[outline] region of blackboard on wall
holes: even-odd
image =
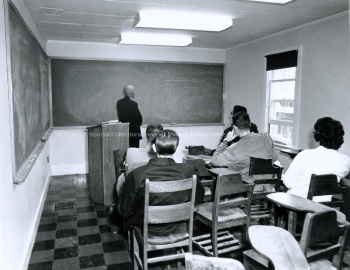
[[[32,165],[38,154],[33,152],[41,142],[41,140],[50,128],[50,106],[48,76],[48,58],[12,8],[9,5],[9,17],[11,69],[12,88],[11,101],[13,111],[12,122],[12,131],[14,159],[14,168],[17,174],[24,166],[26,170]],[[17,181],[19,182],[24,181],[24,179]]]
[[[143,117],[143,124],[158,123],[169,124],[173,123],[182,124],[222,123],[223,93],[223,65],[140,62],[70,60],[55,59],[51,60],[52,76],[53,126],[86,126],[98,124],[105,121],[117,119],[116,108],[116,101],[123,97],[122,92],[124,86],[130,84],[135,86],[135,101],[139,104],[139,108]]]

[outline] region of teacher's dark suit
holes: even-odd
[[[116,104],[119,120],[120,122],[125,123],[130,123],[129,128],[129,147],[139,147],[139,140],[142,139],[140,126],[142,125],[142,116],[138,108],[138,104],[129,97],[125,96],[124,98],[117,101],[117,106]]]

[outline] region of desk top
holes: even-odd
[[[328,210],[332,210],[336,211],[337,215],[337,221],[342,224],[348,224],[348,223],[344,214],[339,211],[335,209],[319,203],[294,195],[286,193],[280,192],[276,192],[278,193],[272,193],[267,195],[267,199],[288,209],[296,211],[308,212],[315,213]]]
[[[229,168],[225,168],[227,167],[223,168],[213,168],[208,170],[212,175],[217,176],[221,174],[224,175],[232,174],[236,174],[239,173]],[[254,178],[248,175],[246,175],[242,174],[242,180],[247,183],[254,183]]]
[[[298,243],[290,233],[282,228],[270,226],[255,225],[249,227],[248,232],[250,241],[254,250],[260,255],[265,258],[271,261],[274,266],[274,269],[289,270],[310,269],[307,261]]]
[[[187,158],[190,159],[202,159],[206,162],[204,163],[210,163],[212,156],[206,155],[187,155]]]
[[[294,159],[296,155],[300,152],[300,150],[288,149],[280,149],[279,151],[283,153],[287,154],[291,157],[290,158]]]

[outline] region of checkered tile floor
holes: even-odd
[[[37,233],[28,268],[28,270],[76,270],[80,269],[95,270],[104,269],[111,270],[118,269],[125,270],[132,269],[131,261],[127,250],[126,242],[122,234],[118,233],[112,233],[107,225],[107,215],[106,208],[100,205],[96,205],[89,200],[89,193],[85,175],[73,175],[71,176],[52,177]],[[60,210],[54,212],[53,207],[54,203],[73,202],[75,205],[74,209]],[[210,232],[208,229],[195,222],[194,227],[194,236]],[[350,265],[350,251],[346,251],[344,261]],[[193,253],[200,254],[200,252],[194,249]],[[239,231],[234,234],[240,238]],[[162,269],[155,265],[155,270]],[[242,261],[242,258],[235,258],[238,259]]]
[[[75,270],[80,269],[95,270],[104,269],[111,270],[118,269],[125,270],[132,269],[131,261],[127,249],[127,244],[122,234],[118,233],[112,233],[107,225],[107,215],[106,206],[96,205],[89,200],[89,193],[85,175],[69,175],[67,176],[59,176],[52,177],[37,233],[28,268],[28,270]],[[54,203],[75,202],[75,208],[71,209],[54,211]],[[210,229],[194,223],[194,236],[210,232]],[[166,265],[155,264],[149,269],[169,269]],[[202,254],[194,248],[193,253],[198,254]],[[177,269],[175,264],[171,269]]]
[[[62,270],[71,269],[103,269],[112,270],[117,269],[126,270],[132,268],[129,256],[125,246],[125,242],[121,234],[112,234],[107,225],[107,214],[104,206],[95,205],[93,202],[89,201],[89,194],[86,182],[86,177],[81,175],[73,175],[75,176],[52,177],[43,211],[37,233],[28,268],[28,270],[45,270],[58,269]],[[74,202],[76,207],[73,209],[53,211],[53,204],[59,202]]]

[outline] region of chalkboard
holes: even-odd
[[[139,104],[139,108],[143,117],[143,124],[158,123],[169,124],[174,122],[179,124],[216,123],[222,123],[223,93],[223,65],[140,62],[98,61],[53,59],[51,63],[52,73],[53,126],[86,126],[98,124],[107,120],[117,119],[116,108],[116,102],[123,97],[122,92],[124,86],[130,84],[135,86],[135,101]]]
[[[30,158],[33,162],[33,151],[41,142],[41,140],[50,127],[50,108],[49,95],[48,72],[48,58],[12,8],[9,5],[10,41],[11,71],[12,85],[11,102],[13,111],[12,124],[12,131],[14,154],[14,167],[17,173]]]

